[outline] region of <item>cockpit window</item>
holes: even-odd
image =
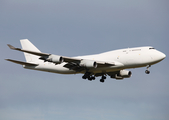
[[[156,49],[154,48],[148,48],[151,50],[152,49]]]

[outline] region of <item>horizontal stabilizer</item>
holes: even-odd
[[[4,59],[6,60],[17,64],[24,65],[34,66],[38,66],[38,64],[30,63],[20,61],[9,59]]]

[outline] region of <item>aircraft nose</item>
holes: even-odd
[[[159,60],[163,60],[166,56],[164,53],[160,52],[158,54],[158,58]]]
[[[159,51],[155,51],[151,56],[151,57],[154,62],[159,62],[163,60],[166,56],[165,54]]]

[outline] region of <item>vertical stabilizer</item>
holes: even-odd
[[[38,52],[40,52],[38,48],[37,48],[27,39],[24,39],[20,40],[20,41],[22,48],[22,49],[27,50]],[[25,58],[27,62],[35,62],[39,61],[39,56],[34,55],[27,53],[24,52]]]

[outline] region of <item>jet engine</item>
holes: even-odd
[[[59,64],[63,62],[63,57],[61,56],[55,55],[51,55],[47,57],[48,58],[44,57],[38,58],[49,62],[52,62],[56,64]]]
[[[82,60],[79,65],[82,67],[91,68],[97,68],[97,63],[95,61],[91,60]]]
[[[117,74],[111,75],[111,78],[114,78],[118,80],[125,78],[127,78],[131,77],[132,73],[131,71],[124,70],[120,70]]]
[[[119,75],[124,78],[128,78],[131,77],[131,73],[132,75],[131,71],[124,70],[120,70]]]

